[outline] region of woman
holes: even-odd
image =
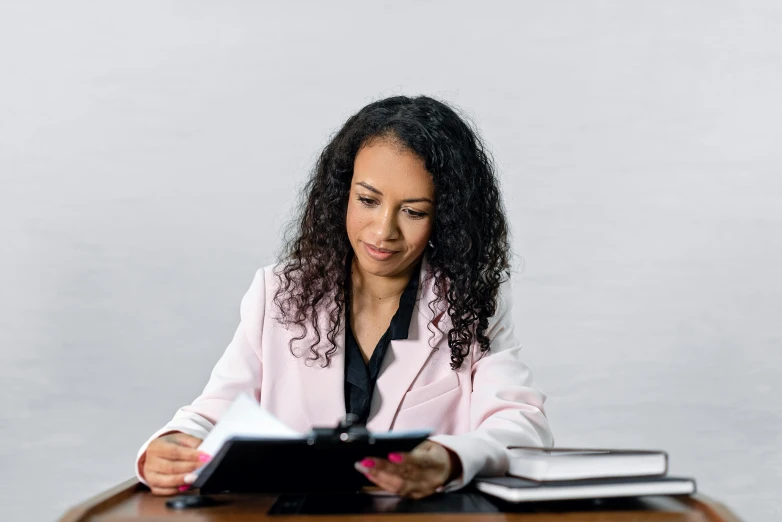
[[[427,97],[410,98],[398,96],[371,103],[349,119],[322,152],[306,190],[298,226],[276,266],[260,269],[241,303],[241,321],[233,339],[215,367],[202,395],[176,413],[172,421],[152,436],[139,452],[136,474],[157,494],[166,495],[187,489],[192,471],[210,458],[195,449],[240,392],[252,393],[261,405],[292,428],[305,432],[316,426],[333,426],[352,412],[373,431],[431,428],[435,434],[409,454],[390,454],[387,459],[366,458],[355,467],[381,488],[413,499],[461,487],[478,474],[494,475],[506,472],[508,445],[550,446],[554,443],[543,409],[544,395],[533,387],[531,374],[522,361],[511,318],[508,227],[491,159],[474,131],[447,105]]]

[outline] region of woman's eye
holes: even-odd
[[[359,196],[358,195],[357,199],[361,204],[367,207],[375,207],[378,203],[375,199]],[[420,212],[409,209],[404,209],[404,212],[412,219],[421,219],[428,215],[424,212]]]
[[[407,209],[406,211],[411,218],[416,219],[420,219],[426,216],[426,213],[413,211],[414,210]]]

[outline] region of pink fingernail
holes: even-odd
[[[192,486],[187,485],[183,485],[178,488],[178,490],[181,492],[187,491]]]
[[[212,457],[210,455],[203,453],[204,454],[200,454],[198,460],[201,462],[208,462],[210,461]]]
[[[366,476],[369,477],[370,470],[367,468],[361,465],[361,463],[357,462],[355,463],[354,464],[354,468],[361,473]]]
[[[364,458],[360,463],[363,467],[367,468],[371,468],[375,466],[375,462],[368,458]]]
[[[397,463],[402,462],[403,458],[403,456],[399,453],[390,453],[388,456],[388,460],[391,462]]]

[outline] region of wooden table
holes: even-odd
[[[528,504],[515,504],[509,507],[521,511],[496,513],[381,513],[350,515],[313,515],[271,516],[267,513],[277,497],[273,495],[246,495],[232,494],[210,495],[225,502],[218,506],[177,511],[165,507],[166,497],[153,496],[146,487],[131,479],[73,508],[61,518],[60,522],[80,522],[84,521],[103,522],[158,521],[170,520],[200,522],[239,522],[264,520],[329,522],[348,519],[381,522],[405,521],[410,522],[457,520],[466,521],[495,522],[503,521],[546,522],[562,521],[571,522],[599,521],[604,522],[741,522],[725,506],[702,495],[691,497],[645,497],[641,499],[617,499],[598,502],[586,501],[552,502]]]

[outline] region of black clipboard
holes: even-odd
[[[200,471],[193,485],[203,493],[233,492],[242,493],[288,493],[343,492],[355,491],[371,483],[354,468],[354,463],[366,457],[386,458],[390,452],[408,452],[426,439],[430,432],[419,432],[395,436],[391,434],[373,435],[363,426],[354,424],[348,419],[335,428],[316,428],[308,435],[299,439],[270,439],[235,437],[228,439],[217,453]]]

